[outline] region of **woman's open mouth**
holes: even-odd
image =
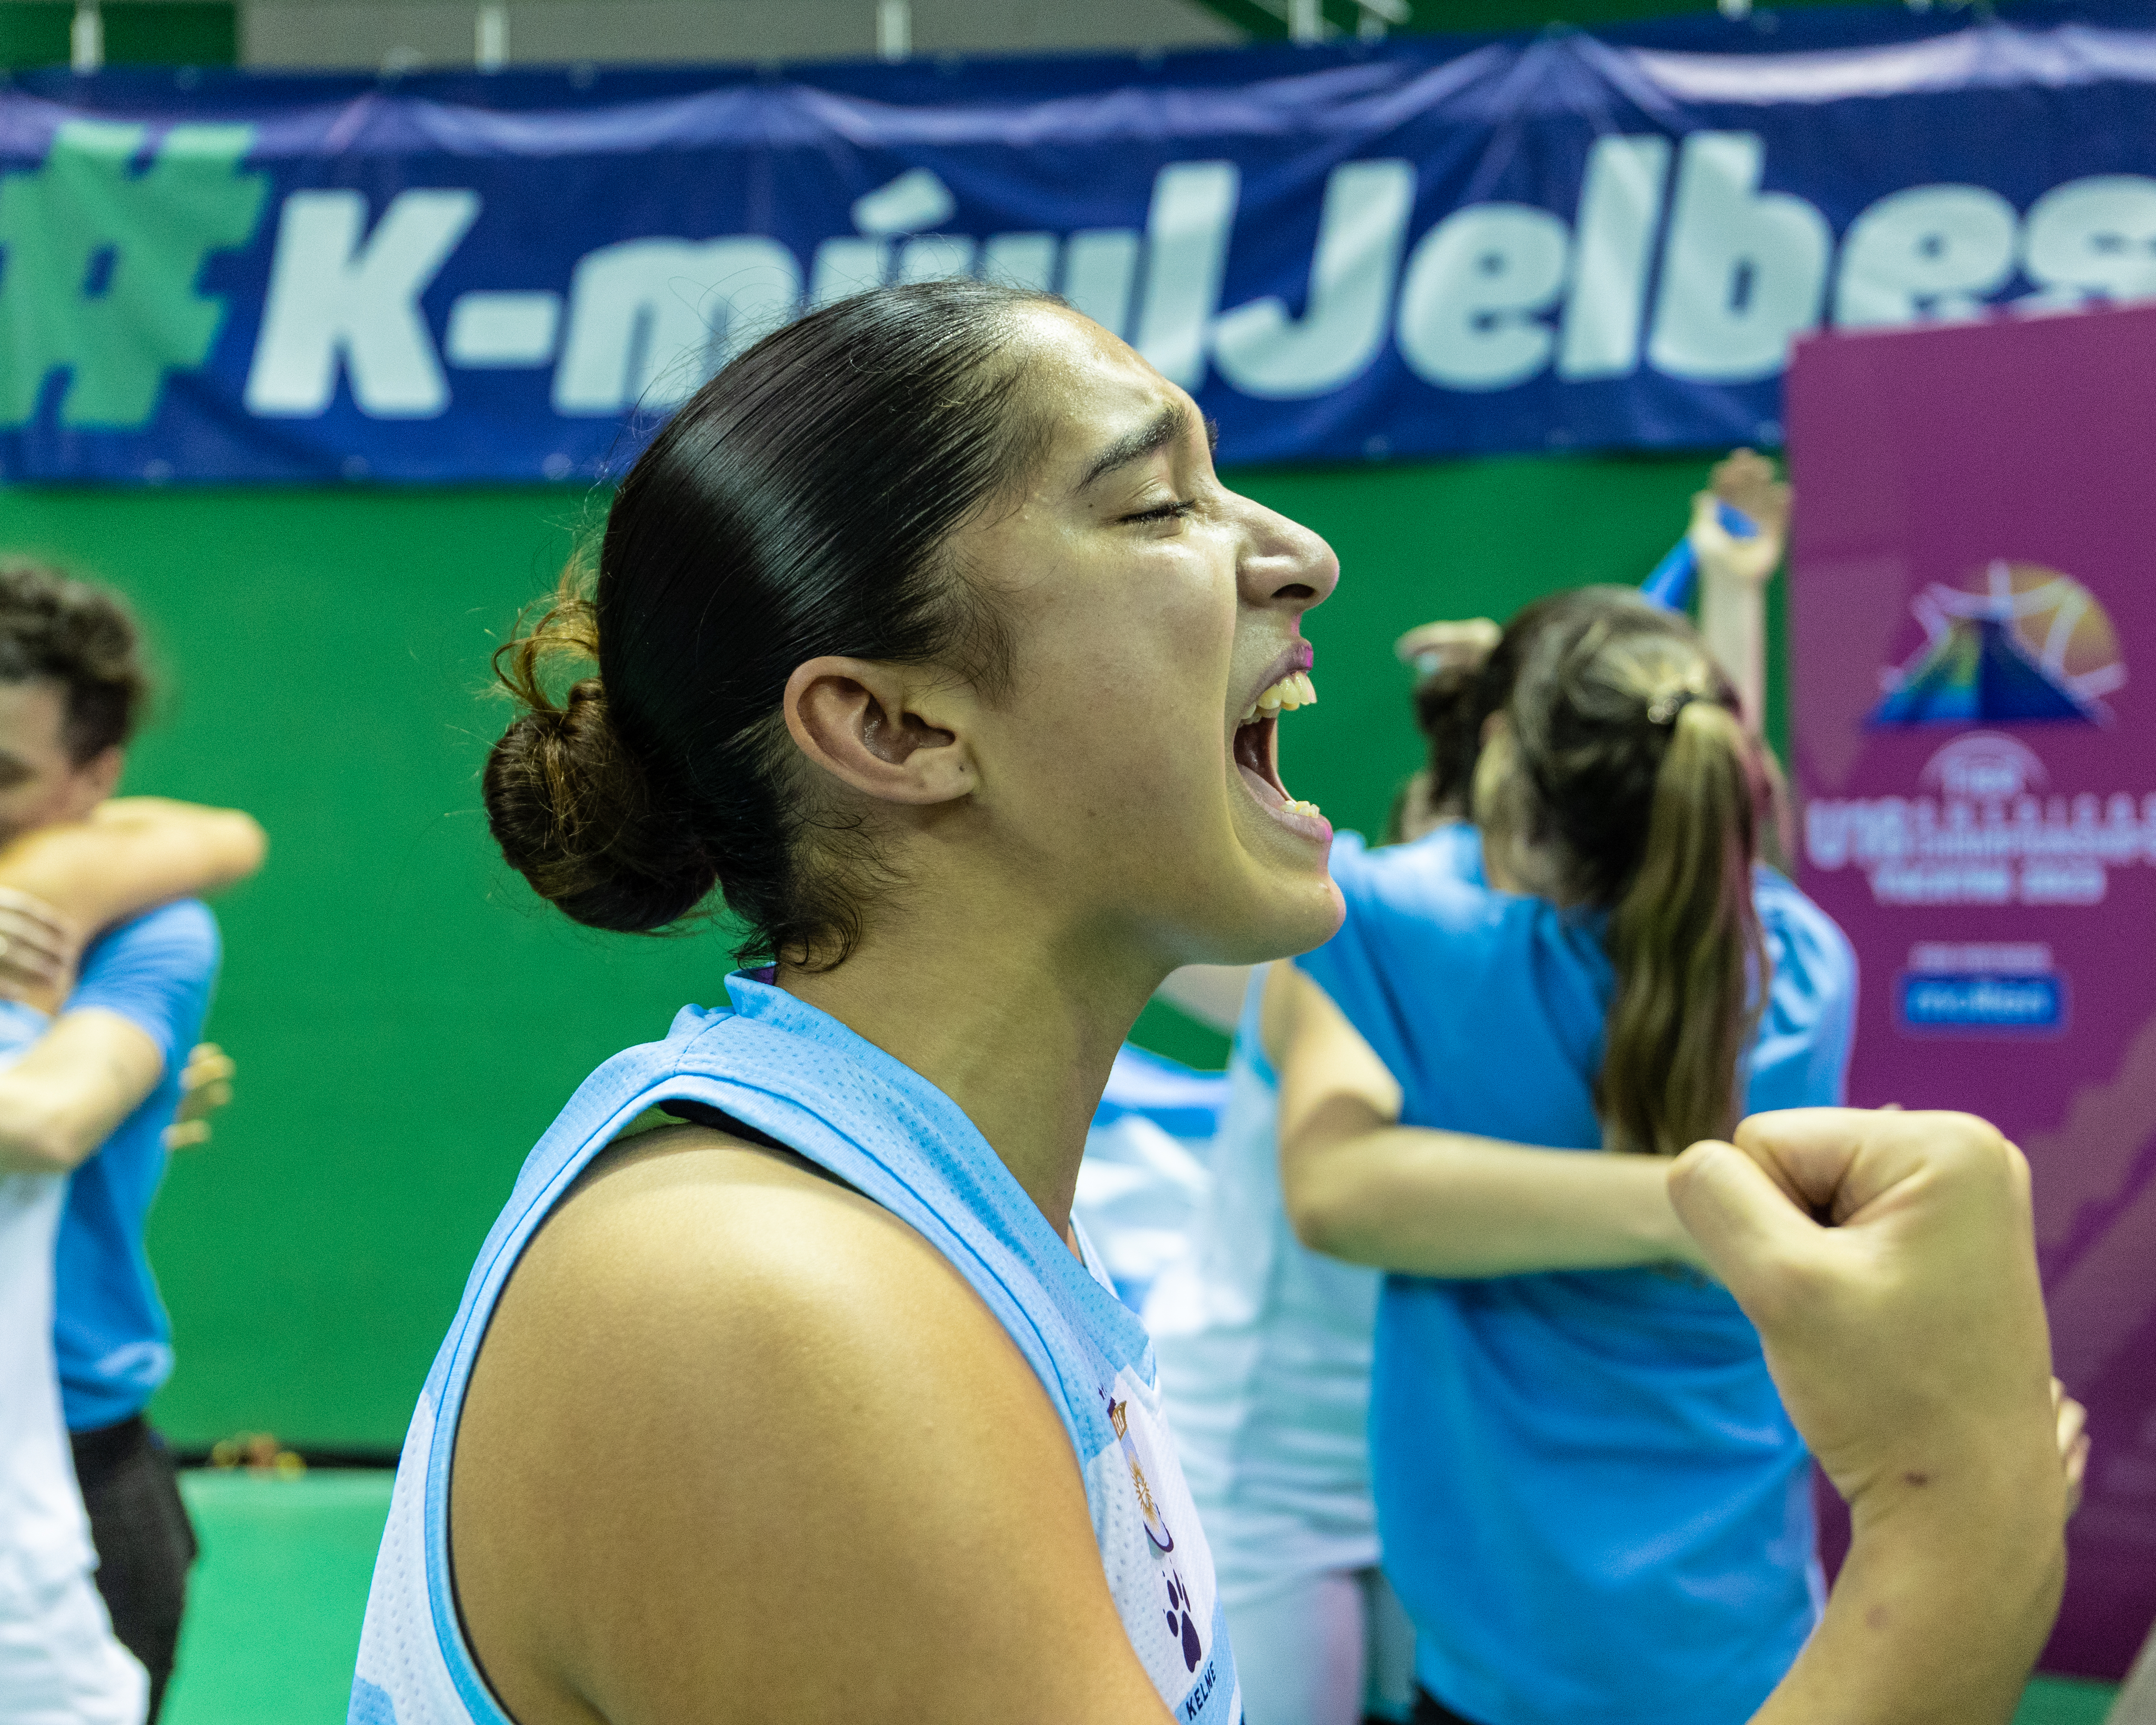
[[[1329,837],[1331,829],[1314,803],[1291,798],[1279,776],[1277,756],[1277,724],[1279,713],[1316,703],[1315,688],[1306,670],[1294,670],[1278,678],[1257,696],[1233,734],[1234,760],[1243,780],[1261,807],[1286,824],[1312,837]]]

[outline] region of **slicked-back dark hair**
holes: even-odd
[[[1009,649],[995,604],[942,553],[949,536],[1032,469],[1045,437],[1014,347],[1020,311],[1048,297],[963,280],[881,289],[826,307],[761,340],[705,385],[660,433],[629,473],[612,505],[593,573],[573,563],[550,610],[495,655],[498,675],[526,709],[494,748],[484,778],[489,822],[507,860],[574,920],[600,928],[648,933],[680,922],[717,888],[747,930],[740,954],[829,965],[844,956],[860,929],[860,886],[875,863],[861,834],[820,817],[782,718],[783,691],[797,665],[826,654],[897,663],[939,662],[994,697],[1007,677]],[[597,663],[558,700],[546,687],[549,663],[567,655]]]

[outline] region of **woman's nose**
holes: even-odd
[[[1245,603],[1263,607],[1282,607],[1301,612],[1323,602],[1338,584],[1339,561],[1327,542],[1315,531],[1260,505],[1250,504],[1249,546],[1239,572]]]

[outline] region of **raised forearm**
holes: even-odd
[[[80,1163],[103,1140],[90,1135],[80,1118],[72,1117],[63,1100],[37,1090],[0,1086],[0,1175],[23,1173],[66,1173]]]
[[[1697,558],[1700,581],[1700,629],[1710,654],[1738,690],[1748,723],[1755,733],[1763,731],[1767,691],[1765,662],[1765,589],[1781,562],[1787,542],[1791,501],[1789,486],[1776,478],[1772,463],[1748,449],[1739,449],[1714,467],[1710,490],[1697,494],[1688,537]],[[1755,530],[1748,537],[1737,537],[1722,524],[1724,506],[1733,507]]]
[[[1735,686],[1742,702],[1746,725],[1756,733],[1763,728],[1766,692],[1765,651],[1765,598],[1763,583],[1743,576],[1717,573],[1704,558],[1701,567],[1699,628],[1712,658]]]
[[[2050,1631],[2066,1574],[2061,1507],[2052,1481],[1996,1481],[1987,1488],[1940,1491],[1930,1504],[1905,1504],[1897,1516],[1868,1522],[1860,1512],[1855,1538],[1820,1626],[1782,1683],[1753,1718],[1753,1725],[2005,1725],[2016,1710],[2027,1674]],[[1901,1487],[1904,1498],[1934,1490],[1927,1483]]]
[[[102,804],[90,822],[42,829],[0,851],[0,885],[28,893],[82,924],[95,927],[131,916],[174,898],[217,890],[246,877],[260,866],[267,845],[259,825],[242,812],[202,808],[160,799],[130,798]]]
[[[1463,1134],[1394,1126],[1340,1136],[1317,1152],[1285,1161],[1284,1189],[1291,1220],[1305,1244],[1332,1257],[1409,1274],[1476,1278],[1555,1270],[1615,1267],[1690,1259],[1693,1250],[1668,1199],[1666,1162],[1651,1157],[1529,1147]]]
[[[149,1034],[129,1020],[102,1009],[90,1008],[65,1014],[14,1063],[0,1070],[0,1173],[65,1173],[95,1151],[155,1087],[162,1075],[162,1055]]]

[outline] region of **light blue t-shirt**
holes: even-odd
[[[1417,1625],[1417,1677],[1442,1702],[1479,1725],[1743,1725],[1779,1680],[1813,1627],[1820,1599],[1805,1454],[1767,1373],[1756,1334],[1726,1291],[1687,1270],[1645,1268],[1464,1280],[1389,1276],[1380,1301],[1371,1395],[1372,1468],[1384,1567]],[[1371,852],[1352,834],[1336,841],[1332,864],[1348,912],[1335,939],[1298,962],[1339,1006],[1403,1086],[1402,1122],[1558,1147],[1599,1150],[1602,1135],[1591,1099],[1614,980],[1598,916],[1488,888],[1465,870],[1459,828]],[[1768,997],[1749,1064],[1747,1111],[1841,1101],[1857,981],[1852,948],[1830,920],[1779,874],[1760,869],[1754,893],[1773,968]]]
[[[181,1075],[207,1017],[220,957],[218,924],[204,905],[183,900],[109,931],[87,950],[78,986],[63,1010],[98,1008],[124,1017],[153,1039],[164,1060],[160,1084],[71,1176],[57,1243],[54,1343],[67,1425],[76,1432],[106,1427],[138,1414],[171,1373],[170,1324],[147,1258],[145,1235],[148,1214],[167,1168],[163,1136],[181,1101]]]

